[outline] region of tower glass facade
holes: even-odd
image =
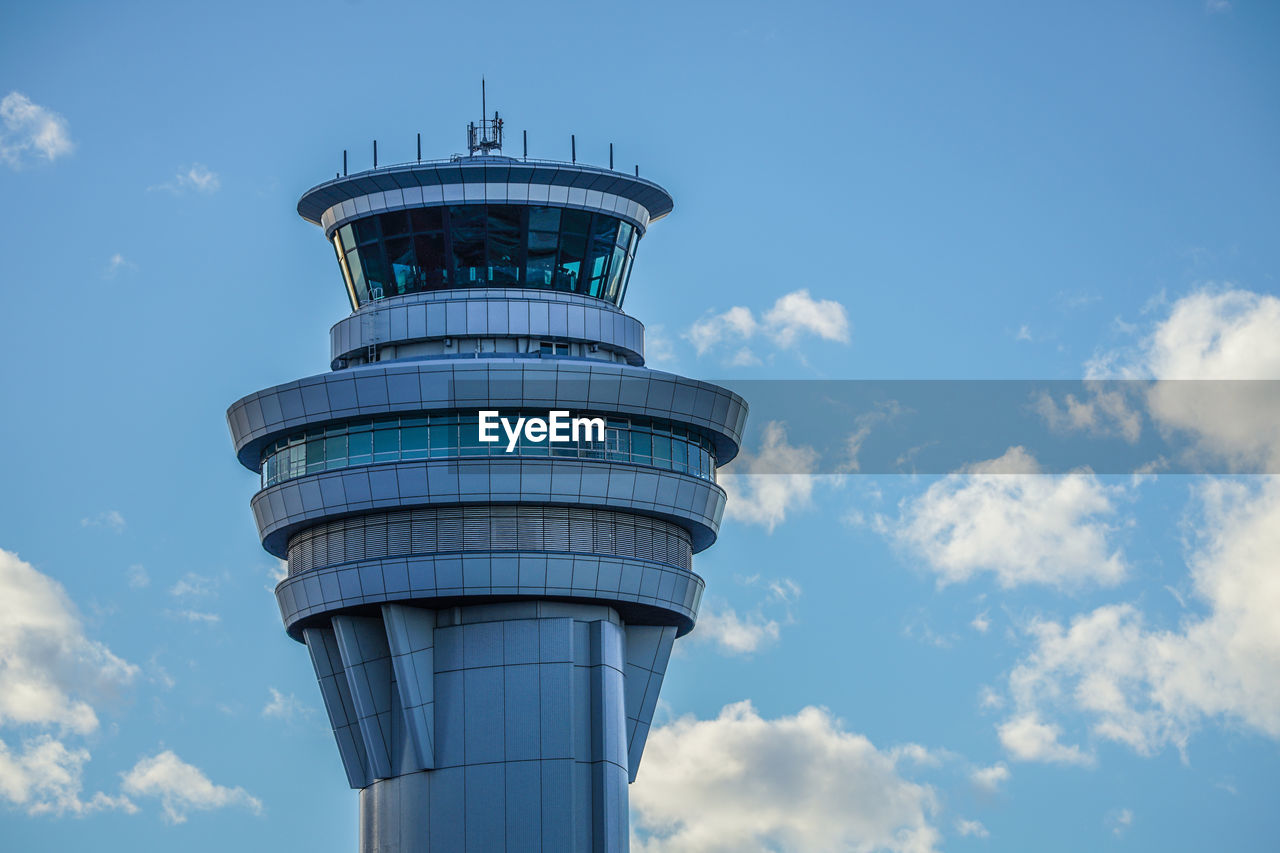
[[[375,295],[379,298],[446,289],[488,287],[527,287],[583,294],[620,305],[640,234],[633,224],[607,213],[539,206],[504,204],[463,204],[400,210],[355,219],[337,229],[332,238],[341,269],[359,308]]]

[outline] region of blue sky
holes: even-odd
[[[284,636],[270,591],[277,563],[259,548],[247,505],[257,480],[235,462],[222,415],[243,394],[327,368],[327,328],[348,310],[331,251],[293,209],[300,192],[334,174],[348,148],[352,167],[411,159],[419,131],[426,157],[457,153],[479,108],[479,80],[534,156],[567,160],[572,132],[581,161],[632,165],[673,192],[677,209],[644,239],[625,309],[646,323],[651,364],[707,379],[1047,379],[1102,374],[1197,378],[1280,378],[1280,53],[1280,7],[1250,0],[1127,3],[553,4],[7,4],[0,13],[0,167],[8,319],[0,473],[0,849],[350,849],[357,820],[304,650]],[[1280,841],[1273,791],[1280,772],[1279,486],[1269,478],[1030,476],[1035,462],[1011,449],[999,470],[946,478],[793,476],[727,479],[731,507],[719,543],[695,561],[709,585],[698,632],[681,642],[632,800],[636,850],[1275,850]],[[1151,399],[1142,426],[1190,430],[1221,455],[1278,453],[1273,420],[1261,419],[1243,448],[1233,414],[1170,412]],[[742,756],[743,777],[691,789],[679,780],[690,759]],[[805,451],[754,423],[762,442],[739,467]],[[707,848],[685,831],[695,814],[729,840]]]

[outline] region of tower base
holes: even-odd
[[[361,615],[333,615],[331,628],[304,629],[349,778],[360,791],[360,853],[439,853],[443,851],[624,851],[628,850],[628,781],[633,779],[676,629],[658,626],[626,626],[613,608],[607,606],[539,601],[435,609],[385,604],[381,617]]]

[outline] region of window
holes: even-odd
[[[569,344],[543,341],[539,345],[539,352],[544,355],[569,355]]]
[[[523,286],[583,293],[621,305],[639,233],[631,224],[602,213],[539,206],[470,204],[423,208],[379,214],[343,225],[334,233],[334,244],[345,281],[359,306],[381,293],[385,297],[452,287]]]
[[[506,439],[491,443],[480,442],[476,414],[441,413],[437,414],[355,420],[311,429],[279,440],[263,450],[260,470],[263,488],[297,477],[359,465],[468,456],[506,456]],[[716,462],[711,441],[695,431],[660,421],[608,417],[604,442],[594,442],[584,437],[576,443],[527,442],[522,436],[513,453],[519,456],[580,458],[658,467],[713,481]],[[520,413],[502,412],[507,418]],[[553,347],[566,345],[547,343]]]

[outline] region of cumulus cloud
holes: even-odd
[[[692,324],[684,335],[693,345],[699,356],[723,345],[731,347],[734,353],[725,360],[728,365],[742,366],[760,363],[758,355],[743,344],[761,335],[781,349],[790,349],[803,337],[809,336],[847,344],[850,338],[850,326],[846,310],[842,304],[834,300],[814,299],[806,288],[783,295],[759,319],[749,307],[735,306],[721,313],[711,313]]]
[[[748,339],[755,335],[759,326],[751,310],[741,306],[735,306],[720,314],[712,314],[696,322],[691,326],[686,335],[700,356],[726,338],[735,338]]]
[[[634,839],[631,848],[639,853],[763,853],[780,849],[812,851],[884,850],[899,853],[927,853],[936,849],[941,835],[931,821],[937,807],[933,789],[902,777],[898,765],[909,754],[879,749],[862,735],[846,732],[826,710],[808,706],[794,716],[762,719],[748,700],[726,706],[716,719],[700,720],[688,715],[653,730],[646,746],[644,766],[631,790]]]
[[[998,734],[1002,744],[1016,760],[1086,765],[1093,763],[1093,758],[1075,745],[1066,745],[1060,742],[1061,728],[1054,724],[1042,722],[1035,714],[1027,713],[1012,718],[999,726]]]
[[[1162,430],[1190,435],[1197,453],[1226,461],[1235,471],[1280,470],[1280,397],[1269,385],[1231,380],[1280,380],[1280,297],[1243,290],[1207,287],[1178,299],[1137,345],[1097,355],[1085,368],[1091,377],[1150,378],[1158,380],[1146,389],[1145,401],[1149,416]]]
[[[33,102],[26,96],[13,90],[0,100],[0,158],[13,169],[22,168],[31,157],[38,157],[50,162],[68,154],[74,149],[67,122],[61,115]]]
[[[88,699],[111,697],[135,678],[139,669],[115,655],[104,644],[87,639],[77,612],[60,583],[41,573],[13,553],[0,549],[0,724],[23,724],[51,726],[84,735],[98,728],[98,718]]]
[[[80,814],[107,809],[133,810],[130,802],[99,793],[82,798],[82,772],[91,755],[85,749],[68,746],[64,740],[67,735],[87,735],[98,729],[100,723],[91,701],[110,698],[133,682],[139,669],[113,654],[104,644],[86,638],[80,618],[62,586],[12,553],[0,548],[0,726],[21,726],[26,730],[54,729],[58,736],[45,731],[25,738],[19,750],[0,739],[0,798],[32,814]]]
[[[765,425],[760,450],[755,455],[744,450],[718,477],[718,482],[728,495],[725,518],[763,526],[771,532],[784,521],[788,513],[809,506],[816,479],[813,473],[819,456],[812,448],[788,444],[785,424],[773,420]]]
[[[877,518],[877,527],[924,560],[942,585],[965,581],[987,571],[1005,588],[1033,583],[1072,588],[1087,583],[1114,584],[1123,578],[1128,567],[1121,551],[1110,543],[1114,529],[1109,519],[1115,512],[1114,499],[1119,489],[1105,486],[1093,474],[1042,475],[1034,458],[1021,447],[1012,447],[1000,458],[980,463],[935,482],[922,495],[902,501],[899,519]]]
[[[149,187],[149,190],[161,190],[177,195],[181,195],[191,191],[206,194],[212,194],[220,188],[220,177],[203,164],[195,163],[190,166],[180,168],[173,178],[160,184]]]
[[[90,758],[89,752],[83,748],[72,749],[47,733],[27,740],[20,752],[13,752],[0,740],[0,798],[32,815],[71,815],[80,816],[103,810],[121,810],[131,814],[138,809],[126,796],[113,797],[99,791],[86,799],[82,798],[83,782],[83,768]]]
[[[974,785],[989,792],[996,792],[1000,786],[1010,778],[1011,774],[1007,766],[1001,762],[991,766],[975,768],[970,774],[970,778]]]
[[[749,654],[777,641],[780,635],[780,625],[777,620],[766,618],[761,612],[753,612],[741,617],[732,607],[718,608],[704,608],[699,616],[693,637],[715,643],[721,650],[731,654]]]
[[[1085,715],[1092,737],[1124,744],[1146,756],[1169,746],[1184,750],[1192,733],[1209,718],[1228,719],[1277,740],[1280,735],[1280,628],[1280,576],[1274,563],[1280,551],[1280,478],[1265,478],[1261,482],[1209,481],[1200,487],[1198,529],[1202,531],[1188,559],[1195,603],[1205,607],[1201,615],[1187,615],[1176,628],[1153,628],[1139,609],[1128,603],[1106,605],[1076,617],[1068,626],[1049,620],[1034,621],[1029,628],[1035,647],[1009,674],[1009,687],[1016,715],[1000,727],[1001,739],[1016,758],[1054,760],[1059,756],[1046,736],[1044,749],[1036,749],[1036,735],[1057,728],[1039,718],[1068,711]]]
[[[167,750],[153,756],[141,759],[132,769],[122,775],[124,792],[133,796],[159,799],[166,819],[172,823],[184,823],[192,811],[206,811],[230,807],[241,807],[260,815],[263,803],[240,787],[225,787],[214,783],[198,768],[182,760],[172,751]]]
[[[763,322],[764,330],[780,347],[789,348],[803,335],[808,334],[826,340],[844,343],[849,341],[850,328],[846,311],[843,305],[833,300],[814,300],[806,288],[785,295],[777,300],[772,308],[764,315]]]

